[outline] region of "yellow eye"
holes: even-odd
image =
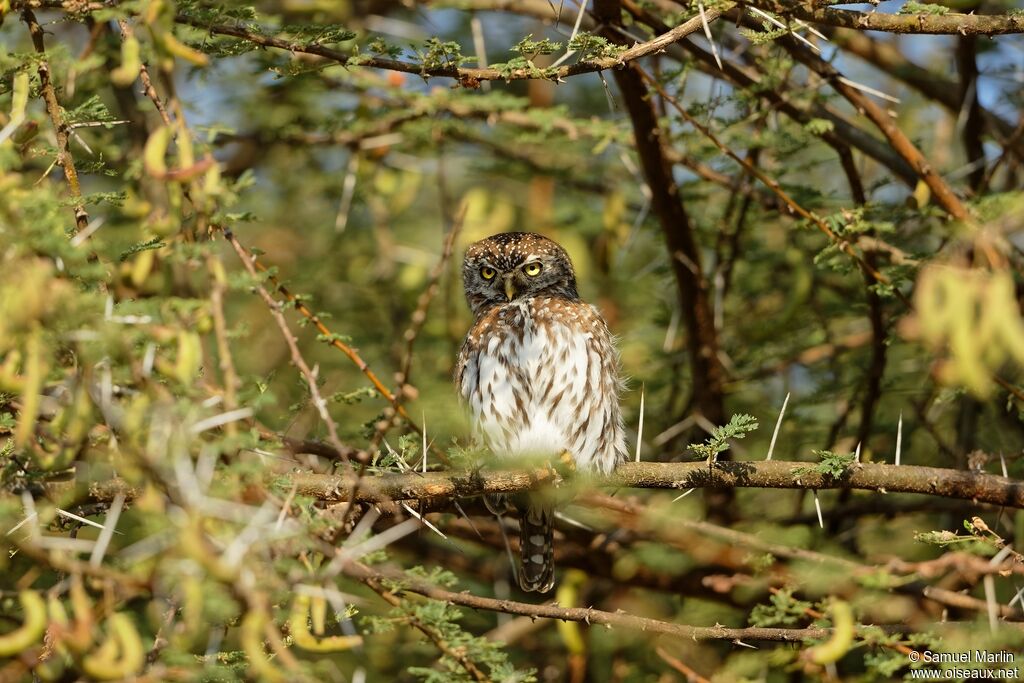
[[[524,267],[524,271],[527,275],[532,277],[536,276],[540,273],[542,268],[540,263],[533,262],[528,264]]]
[[[497,272],[492,268],[488,267],[481,268],[481,276],[486,280],[490,280],[494,278]]]

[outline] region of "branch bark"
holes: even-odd
[[[868,30],[905,34],[985,35],[989,36],[1024,33],[1024,17],[1013,15],[985,15],[952,13],[941,15],[868,13],[851,10],[815,7],[818,3],[794,4],[777,0],[758,0],[754,2],[741,0],[741,4],[752,6],[805,21],[863,31]]]
[[[539,79],[559,81],[572,76],[616,68],[643,57],[663,51],[668,46],[702,27],[701,17],[696,16],[649,41],[632,46],[618,56],[593,59],[551,69],[525,69],[501,70],[493,68],[467,68],[447,65],[431,66],[387,58],[362,56],[355,58],[352,54],[313,43],[303,43],[251,31],[239,26],[217,25],[205,25],[187,16],[179,15],[174,19],[178,23],[207,31],[211,34],[235,37],[257,45],[317,56],[334,61],[344,66],[360,66],[408,73],[425,77],[447,77],[457,79],[463,86],[475,87],[482,81],[501,80],[505,81]]]
[[[823,628],[794,629],[757,627],[729,628],[721,626],[706,627],[672,623],[633,615],[622,612],[608,612],[591,608],[567,608],[552,604],[531,604],[514,601],[481,597],[465,592],[458,593],[446,590],[428,582],[392,573],[382,573],[360,563],[350,561],[344,565],[343,572],[348,576],[363,582],[388,580],[401,582],[407,592],[411,592],[436,600],[472,608],[526,616],[617,627],[695,640],[727,640],[739,643],[747,640],[793,642],[802,642],[809,639],[821,639],[829,637],[833,629]],[[892,633],[899,633],[910,629],[902,624],[870,627]]]
[[[49,63],[45,58],[44,33],[42,28],[31,9],[27,7],[22,10],[22,19],[28,27],[35,51],[44,58],[39,61],[37,70],[40,80],[40,87],[46,109],[53,126],[57,144],[57,163],[63,169],[71,195],[77,231],[85,229],[89,222],[89,216],[84,206],[77,170],[69,146],[70,139],[68,126],[64,121],[62,112],[51,77]]]
[[[967,500],[1024,509],[1024,481],[984,473],[933,467],[863,463],[853,464],[842,476],[834,477],[815,471],[813,463],[772,460],[704,463],[624,463],[609,477],[578,480],[596,486],[685,490],[692,488],[726,489],[757,488],[820,490],[827,489],[856,489],[890,493],[912,493]],[[366,476],[356,500],[364,502],[399,500],[473,497],[485,494],[523,491],[543,484],[568,485],[551,469],[439,472]],[[289,476],[300,494],[334,502],[347,501],[352,482],[345,476],[295,473]]]

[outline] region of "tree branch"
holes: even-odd
[[[515,601],[482,597],[465,592],[451,592],[428,582],[392,573],[384,573],[357,562],[348,561],[342,571],[348,576],[363,582],[389,580],[399,582],[406,592],[412,592],[432,599],[472,608],[518,615],[624,628],[694,640],[765,641],[802,642],[806,640],[827,638],[833,630],[826,628],[814,628],[794,629],[757,627],[739,628],[691,626],[631,615],[623,612],[608,612],[591,608],[567,608],[552,604],[529,604]],[[909,630],[904,624],[868,627],[891,633],[899,633]],[[862,628],[859,632],[864,633],[868,629]]]
[[[759,488],[820,490],[827,489],[858,489],[889,493],[912,493],[968,500],[1024,509],[1024,482],[990,474],[945,468],[867,463],[854,464],[839,478],[816,472],[813,463],[772,460],[704,463],[624,463],[608,477],[586,480],[596,486],[665,489],[707,488],[712,489]],[[495,493],[508,493],[530,489],[542,484],[562,484],[563,480],[551,469],[534,470],[435,472],[420,474],[387,474],[364,478],[357,500],[367,502],[399,500],[470,497]],[[351,482],[344,476],[296,473],[288,475],[300,494],[334,502],[346,501]]]
[[[85,229],[89,222],[89,216],[84,206],[79,180],[73,157],[69,147],[69,129],[63,119],[62,111],[51,78],[49,62],[44,58],[39,61],[37,70],[40,80],[40,87],[46,109],[53,126],[57,143],[57,163],[63,169],[71,194],[77,232]],[[21,15],[29,30],[35,51],[44,57],[46,53],[43,38],[44,32],[31,9],[26,6]]]
[[[776,0],[740,0],[740,4],[752,6],[810,22],[864,31],[869,30],[906,34],[986,35],[990,36],[1024,33],[1024,17],[1013,15],[985,15],[952,13],[941,15],[868,13],[851,10],[816,7],[819,3],[793,4]]]
[[[809,50],[790,36],[779,37],[778,42],[796,59],[827,81],[829,85],[875,125],[887,139],[894,150],[907,161],[930,190],[936,202],[955,219],[965,221],[970,218],[966,207],[936,170],[884,109],[851,84],[834,66]]]
[[[174,19],[178,23],[207,31],[211,34],[235,37],[261,46],[280,49],[295,53],[310,54],[334,61],[343,66],[360,66],[408,73],[425,77],[447,77],[456,79],[464,86],[476,88],[480,81],[501,80],[505,81],[538,79],[559,81],[568,77],[620,67],[632,61],[663,51],[670,45],[702,27],[702,19],[696,16],[649,41],[635,45],[621,53],[618,57],[607,57],[584,61],[551,69],[522,69],[502,70],[491,68],[466,68],[446,65],[428,67],[422,64],[387,58],[361,55],[356,59],[352,54],[313,43],[302,43],[251,31],[239,26],[215,25],[207,26],[187,16],[179,15]],[[708,20],[718,16],[718,11],[708,10]]]

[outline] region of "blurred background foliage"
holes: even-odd
[[[642,62],[667,91],[648,90],[689,225],[665,225],[637,154],[629,112],[610,73],[584,73],[555,83],[544,69],[566,51],[578,4],[538,2],[289,2],[246,5],[187,2],[1,2],[0,10],[0,527],[3,531],[0,673],[4,680],[149,679],[473,680],[466,657],[490,680],[662,681],[684,677],[644,634],[472,611],[407,596],[385,601],[331,564],[331,546],[387,529],[405,514],[367,517],[296,494],[286,473],[342,471],[329,446],[369,454],[375,471],[419,466],[423,441],[461,463],[469,429],[450,382],[454,358],[470,321],[457,268],[466,244],[504,230],[540,231],[564,245],[576,263],[582,295],[600,308],[617,337],[628,384],[622,404],[633,431],[645,396],[643,460],[676,461],[730,414],[751,413],[764,426],[732,449],[733,459],[762,459],[784,399],[789,399],[774,458],[814,461],[816,450],[890,462],[901,430],[902,463],[1022,475],[1024,330],[1021,309],[1024,42],[1019,37],[897,36],[824,28],[832,40],[731,14],[685,40],[759,79],[743,87],[688,51],[670,50]],[[990,628],[985,612],[936,604],[894,586],[924,581],[1007,606],[1020,586],[1020,561],[994,580],[972,561],[1024,543],[1021,514],[943,500],[822,492],[825,526],[819,529],[811,493],[743,489],[725,514],[746,541],[679,524],[708,514],[701,496],[633,492],[646,514],[625,518],[601,509],[574,505],[559,525],[560,605],[597,607],[697,625],[804,626],[836,619],[830,596],[851,603],[859,623],[907,624],[917,635],[866,637],[837,663],[809,660],[798,645],[660,642],[704,678],[726,681],[835,678],[882,680],[907,675],[907,646],[1021,648],[1019,628]],[[477,595],[514,596],[504,546],[494,520],[445,512],[429,516],[447,538],[423,528],[386,548],[386,559]],[[879,101],[969,209],[970,220],[954,221],[868,122],[783,44],[793,30],[815,43],[845,77],[887,95]],[[722,414],[713,415],[695,385],[690,326],[666,233],[685,230],[699,247],[701,294],[711,309]],[[302,315],[285,314],[338,430],[331,438],[285,338],[253,288],[262,284],[280,300],[273,275],[330,329],[319,333]],[[673,27],[697,15],[697,4],[660,1],[627,6],[622,31],[642,41],[658,33],[644,15]],[[453,66],[533,69],[537,78],[473,82],[359,65],[387,58],[433,70]],[[670,94],[703,126],[829,227],[830,240],[672,110]],[[422,438],[351,359],[325,340],[352,349],[401,400]],[[622,53],[596,31],[575,34],[576,60]],[[351,63],[256,44],[261,36],[339,52]],[[1013,2],[910,7],[1015,16]],[[268,269],[252,276],[222,235],[227,229]],[[857,134],[875,136],[875,157],[855,147],[846,168],[835,154]],[[840,561],[779,556],[779,548],[805,548]],[[839,244],[846,243],[883,278],[868,277]],[[912,86],[921,72],[956,98]],[[983,514],[993,535],[963,529],[973,514]],[[206,30],[212,25],[240,28],[250,39]],[[451,259],[442,258],[446,235],[458,228]],[[916,564],[953,556],[944,570]],[[736,13],[731,3],[710,3],[706,9]],[[946,616],[959,624],[930,633]]]

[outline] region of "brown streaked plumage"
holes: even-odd
[[[456,385],[472,414],[475,437],[499,458],[558,457],[567,454],[579,469],[608,473],[625,457],[625,442],[618,397],[620,386],[618,360],[611,335],[599,311],[579,298],[572,264],[566,252],[556,242],[534,233],[503,233],[469,245],[463,264],[464,289],[476,321],[465,339],[457,364]],[[553,506],[549,495],[540,492],[513,500],[520,514],[521,561],[518,579],[523,590],[547,591],[553,586],[552,541]],[[510,504],[502,498],[487,501],[495,513],[504,513]]]

